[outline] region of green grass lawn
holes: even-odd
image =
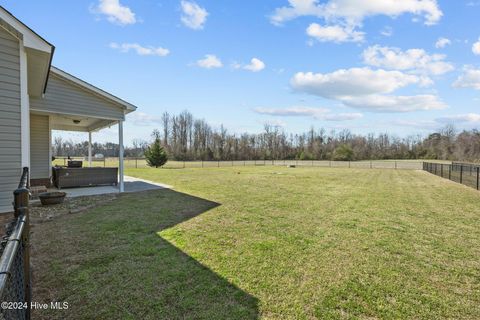
[[[416,171],[313,168],[246,167],[242,168],[176,169],[129,169],[126,174],[173,185],[175,189],[123,195],[117,200],[83,213],[66,215],[33,227],[34,301],[68,301],[71,307],[65,311],[35,312],[36,318],[53,319],[309,319],[480,319],[480,194],[475,190],[423,172]]]

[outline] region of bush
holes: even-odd
[[[338,147],[334,150],[333,159],[333,160],[340,161],[350,161],[354,160],[354,152],[352,148],[348,145],[344,144]]]
[[[168,159],[167,153],[166,153],[165,149],[161,146],[160,139],[157,135],[154,139],[153,143],[149,146],[145,152],[145,155],[147,163],[150,167],[154,167],[157,168],[162,166],[167,163]]]

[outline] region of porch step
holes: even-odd
[[[38,196],[39,194],[47,192],[47,187],[45,186],[31,186],[30,189],[31,197],[35,199],[39,197]]]

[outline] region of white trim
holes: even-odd
[[[80,86],[92,91],[97,94],[114,102],[120,105],[127,110],[125,113],[128,113],[136,110],[137,107],[111,94],[88,83],[64,71],[52,66],[50,70],[54,74],[63,77],[63,78],[72,82]]]
[[[118,123],[119,135],[119,190],[121,193],[124,192],[124,153],[123,132],[123,121],[119,121]]]
[[[52,147],[52,120],[51,116],[48,116],[48,121],[49,139],[49,157],[48,161],[49,171],[49,178],[52,177],[52,158],[53,154]]]
[[[90,130],[88,133],[88,161],[89,167],[92,167],[92,133]]]
[[[38,35],[10,13],[2,7],[0,5],[0,20],[2,20],[13,28],[19,33],[23,36],[24,46],[30,48],[53,54],[53,46]]]
[[[105,117],[99,117],[85,114],[81,114],[69,112],[64,112],[58,113],[60,112],[51,112],[40,109],[34,108],[30,108],[31,111],[38,114],[50,115],[61,116],[66,116],[81,117],[95,119],[112,121],[113,124],[115,124],[120,120],[125,120],[125,117],[121,118]]]
[[[20,85],[20,99],[21,121],[21,167],[30,167],[30,111],[28,89],[28,81],[27,60],[27,56],[22,42],[20,41]]]

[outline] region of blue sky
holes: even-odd
[[[453,122],[458,129],[479,127],[480,121],[480,31],[477,27],[480,10],[480,1],[388,0],[369,1],[351,0],[273,0],[265,1],[197,0],[145,0],[33,1],[3,0],[2,5],[34,30],[56,46],[54,65],[120,97],[138,106],[138,111],[127,118],[126,129],[127,144],[134,138],[148,139],[151,131],[160,126],[159,120],[162,112],[178,113],[185,109],[217,126],[223,124],[232,132],[260,132],[264,123],[279,124],[288,132],[303,132],[312,126],[338,130],[346,128],[355,133],[387,132],[403,136],[416,133],[425,134]],[[97,141],[116,140],[116,132],[113,128],[94,135]],[[84,139],[83,134],[75,134],[68,137]]]

